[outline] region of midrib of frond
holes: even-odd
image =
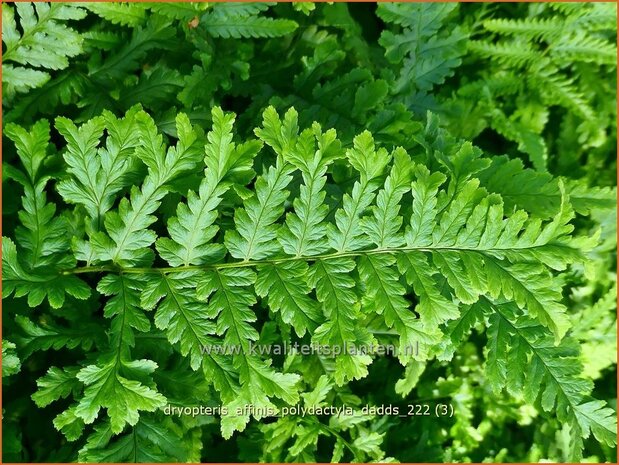
[[[349,257],[358,257],[375,254],[394,254],[412,252],[431,252],[435,251],[472,252],[478,253],[500,261],[508,261],[504,259],[499,259],[492,253],[518,252],[538,250],[548,246],[562,246],[577,251],[566,243],[552,243],[519,247],[515,246],[509,247],[483,248],[456,246],[411,246],[387,248],[378,248],[363,250],[336,252],[327,254],[308,256],[291,256],[261,260],[251,260],[213,264],[181,266],[177,267],[155,267],[151,268],[139,267],[127,268],[109,265],[80,267],[62,271],[63,275],[103,272],[146,273],[167,273],[197,270],[215,270],[231,268],[257,267],[263,265],[276,265],[288,262],[311,262]]]

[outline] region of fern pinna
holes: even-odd
[[[317,123],[301,130],[294,108],[282,115],[268,107],[253,139],[238,141],[234,132],[235,115],[213,107],[211,128],[206,134],[183,114],[176,116],[176,142],[162,135],[147,112],[135,106],[120,119],[107,112],[80,125],[60,116],[53,124],[63,141],[59,152],[50,141],[50,124],[43,119],[30,128],[7,124],[6,134],[15,145],[22,167],[8,169],[6,175],[23,186],[21,220],[12,237],[3,237],[3,296],[25,296],[38,313],[17,315],[21,346],[29,352],[66,348],[77,351],[73,365],[50,367],[32,398],[40,408],[65,398],[53,424],[71,441],[84,441],[78,459],[86,461],[200,460],[200,419],[163,415],[165,407],[213,403],[226,408],[217,419],[222,437],[229,438],[252,422],[286,406],[355,402],[345,390],[348,383],[365,378],[377,355],[349,350],[338,355],[288,353],[281,358],[253,352],[251,345],[301,341],[321,346],[359,347],[393,342],[406,373],[396,389],[405,397],[426,365],[454,358],[471,333],[485,333],[485,383],[497,398],[516,398],[539,407],[543,415],[557,419],[569,435],[571,460],[579,460],[583,441],[591,436],[609,446],[615,444],[615,412],[591,395],[593,384],[584,374],[568,311],[562,302],[562,273],[586,261],[598,238],[573,235],[573,207],[562,179],[555,180],[559,198],[550,217],[530,214],[494,193],[485,173],[496,168],[470,142],[451,140],[449,160],[432,147],[432,127],[419,137],[418,151],[378,146],[369,130],[359,133],[348,148],[339,141],[335,129],[324,129]],[[327,425],[311,417],[284,416],[260,427],[271,441],[265,457],[311,460],[320,435],[334,439],[333,460],[388,460],[381,448],[384,434],[367,428],[368,417],[358,413],[347,420],[334,414]],[[295,441],[289,450],[277,449],[288,440]],[[51,199],[67,206],[60,214]],[[333,182],[344,173],[349,184]],[[241,348],[226,354],[225,347]]]

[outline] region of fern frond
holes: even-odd
[[[384,80],[374,80],[368,70],[364,70],[360,68],[356,68],[323,84],[317,83],[311,93],[311,100],[308,104],[303,97],[298,101],[298,105],[308,105],[306,112],[302,113],[308,121],[323,121],[330,126],[355,127],[355,131],[350,131],[350,139],[354,136],[357,130],[363,128],[359,123],[363,108],[376,103],[389,92]],[[376,90],[376,94],[368,95],[368,89]],[[341,108],[352,108],[352,112],[342,111]]]
[[[403,92],[413,84],[416,89],[427,92],[437,85],[444,83],[446,78],[452,76],[455,70],[461,63],[461,56],[463,52],[463,43],[467,36],[460,29],[456,28],[447,36],[443,38],[432,37],[422,44],[416,44],[417,49],[416,53],[410,55],[403,61],[400,76],[396,84],[395,92]],[[409,42],[408,37],[404,35],[403,42]]]
[[[295,31],[298,25],[295,21],[284,19],[276,19],[254,15],[262,8],[250,7],[243,7],[220,5],[203,15],[200,20],[199,27],[204,29],[207,33],[214,37],[229,38],[258,38],[279,37],[287,35]]]
[[[27,174],[28,184],[33,185],[43,177],[40,171],[43,162],[47,156],[47,149],[49,144],[50,134],[50,129],[48,121],[44,120],[40,120],[31,127],[29,131],[15,124],[7,124],[4,131],[7,136],[15,145],[18,156]],[[22,184],[27,184],[23,181]]]
[[[494,59],[506,65],[518,67],[522,66],[539,59],[537,54],[527,43],[492,43],[481,41],[470,41],[468,44],[469,49],[478,54],[484,57]]]
[[[558,103],[572,111],[584,120],[595,120],[596,116],[587,99],[576,87],[574,78],[567,78],[553,66],[546,62],[542,61],[537,63],[531,70],[532,74],[529,79],[538,79],[536,85],[542,84],[545,91],[541,96],[544,101],[549,105]]]
[[[342,208],[335,213],[335,226],[329,224],[328,236],[330,246],[339,251],[356,250],[368,245],[368,239],[361,234],[360,227],[360,216],[373,200],[375,196],[374,192],[379,187],[375,180],[382,172],[391,159],[391,155],[383,148],[376,150],[373,138],[368,130],[354,138],[352,149],[347,150],[346,155],[351,164],[360,174],[360,178],[353,186],[352,195],[345,194]]]
[[[384,21],[411,28],[420,36],[431,36],[435,34],[443,24],[443,22],[456,8],[457,4],[420,4],[388,3],[379,3],[377,13]]]
[[[344,402],[349,394],[340,386],[367,376],[375,354],[367,352],[380,340],[397,340],[399,361],[407,367],[397,392],[408,393],[432,358],[448,360],[470,332],[488,322],[487,374],[492,389],[517,394],[548,412],[556,409],[558,421],[573,433],[576,455],[582,439],[591,434],[609,445],[613,413],[590,397],[590,381],[579,377],[582,367],[563,369],[564,359],[576,359],[562,290],[563,278],[554,273],[583,262],[598,238],[574,236],[572,193],[581,197],[580,212],[598,209],[611,191],[596,191],[535,171],[505,157],[482,158],[480,148],[448,137],[431,115],[425,133],[414,138],[425,151],[412,157],[400,146],[388,151],[364,130],[344,152],[334,130],[324,131],[317,123],[302,131],[294,109],[280,117],[273,107],[264,111],[262,127],[254,131],[259,140],[233,143],[234,116],[215,107],[206,141],[183,113],[176,118],[178,142],[168,147],[150,116],[134,108],[123,120],[106,114],[80,126],[58,118],[59,131],[67,141],[64,159],[70,171],[58,189],[68,199],[66,184],[73,178],[90,211],[103,204],[105,233],[67,216],[65,226],[75,237],[73,254],[65,247],[51,252],[55,265],[40,255],[40,266],[31,267],[9,239],[3,240],[4,289],[37,305],[47,296],[53,307],[61,306],[67,293],[83,298],[78,273],[106,271],[96,290],[106,299],[103,316],[111,320],[107,341],[97,335],[96,344],[103,354],[84,367],[51,373],[40,380],[40,403],[72,396],[72,402],[53,422],[72,441],[99,417],[94,438],[101,430],[103,448],[88,442],[83,457],[123,457],[128,435],[166,403],[176,403],[185,395],[155,369],[164,363],[199,384],[200,393],[227,408],[219,423],[223,438],[245,429],[251,418],[260,420],[283,405],[299,403],[302,379],[323,374]],[[30,134],[15,126],[9,126],[26,170],[9,170],[25,187],[40,182],[49,139],[49,127],[41,122]],[[39,328],[21,321],[27,336],[18,339],[25,352],[45,348],[88,346],[93,341],[74,332],[73,318],[69,325],[41,324]],[[270,350],[256,352],[257,343],[294,342],[299,337],[331,352],[312,355],[307,365],[290,353],[281,368],[273,365]],[[139,164],[145,180],[113,209],[115,194],[127,186],[110,187],[109,176],[122,176],[123,165],[112,168],[120,153]],[[158,361],[133,359],[138,334],[151,331],[149,311],[168,348]],[[160,209],[160,202],[173,190],[185,197],[168,223],[169,237],[155,238],[155,213],[173,214],[170,207]],[[356,457],[381,457],[378,435],[361,434],[357,429],[350,445]],[[197,193],[175,187],[174,180],[202,166],[207,165]],[[318,435],[302,429],[299,435],[289,434],[294,451],[302,455]],[[268,147],[257,157],[265,166],[254,183],[254,193],[242,187],[252,181],[254,160],[263,143]],[[337,181],[351,177],[352,187],[327,188],[330,177]],[[267,325],[257,325],[260,310],[271,312],[274,320]],[[19,250],[30,250],[35,242],[21,237]],[[532,188],[519,197],[517,183],[531,184]],[[544,126],[543,116],[533,114],[531,126]],[[531,365],[512,375],[509,366]],[[169,267],[152,266],[155,259],[168,261]],[[88,266],[75,269],[75,258],[86,261]],[[288,203],[288,186],[298,197]],[[556,366],[565,379],[552,378]]]
[[[50,76],[48,73],[38,70],[21,67],[15,67],[9,64],[3,64],[2,66],[3,86],[3,95],[6,100],[10,100],[16,93],[25,93],[32,89],[41,87],[50,80]]]
[[[160,201],[169,191],[164,187],[178,175],[193,168],[198,163],[199,153],[195,143],[198,138],[186,115],[180,114],[176,120],[179,140],[176,147],[170,147],[166,152],[163,141],[150,117],[144,113],[136,114],[140,143],[136,148],[135,156],[147,165],[149,172],[141,188],[133,187],[129,200],[125,198],[121,200],[118,213],[110,211],[105,218],[105,225],[109,238],[102,234],[96,235],[96,241],[93,245],[96,258],[100,261],[112,261],[118,263],[135,263],[149,256],[147,248],[156,240],[155,232],[145,229],[157,219],[151,215],[159,206]]]
[[[82,419],[87,424],[91,423],[96,419],[101,408],[106,408],[110,421],[112,432],[116,434],[121,433],[126,424],[135,425],[139,419],[139,411],[154,411],[164,406],[166,402],[166,398],[155,390],[138,381],[127,378],[121,374],[121,367],[131,376],[137,379],[143,379],[150,374],[157,368],[157,364],[149,360],[144,360],[117,362],[115,356],[106,360],[102,360],[96,365],[90,365],[81,369],[77,375],[78,379],[87,386],[84,391],[84,395],[80,401],[75,411],[75,415]]]
[[[272,240],[277,237],[278,226],[274,224],[284,211],[283,205],[289,193],[285,189],[292,179],[290,173],[294,170],[294,166],[287,162],[283,154],[289,150],[290,139],[296,132],[296,113],[287,114],[284,129],[274,109],[270,107],[263,113],[263,128],[256,129],[255,133],[275,150],[278,155],[276,165],[267,170],[255,183],[256,196],[249,199],[244,203],[245,209],[238,209],[235,213],[235,223],[238,231],[227,231],[225,238],[225,243],[232,256],[236,258],[242,258],[246,261],[252,258],[258,259],[267,257],[278,252],[280,246]]]
[[[286,215],[286,223],[278,232],[278,239],[286,253],[299,256],[317,255],[329,249],[326,240],[326,225],[322,223],[328,212],[328,207],[323,204],[326,195],[322,189],[325,185],[328,166],[337,158],[341,157],[339,141],[336,140],[336,133],[332,130],[322,133],[320,125],[314,124],[311,131],[306,130],[299,136],[297,113],[293,108],[287,112],[282,122],[273,107],[269,107],[263,114],[263,128],[256,129],[256,134],[281,157],[301,172],[304,183],[300,188],[300,196],[293,202],[294,212]],[[317,142],[319,150],[315,150]]]
[[[342,348],[343,352],[335,360],[335,371],[334,376],[337,384],[341,385],[349,380],[362,378],[367,375],[367,367],[372,361],[370,355],[351,353],[355,347],[369,346],[373,338],[366,329],[355,325],[360,308],[354,289],[355,284],[350,274],[355,268],[355,261],[348,258],[338,258],[327,260],[318,260],[311,268],[307,279],[311,287],[316,289],[317,300],[322,304],[326,321],[316,329],[313,335],[313,340],[320,345]]]
[[[581,359],[583,363],[584,374],[593,379],[600,379],[603,371],[617,362],[617,345],[616,336],[617,324],[614,312],[616,305],[617,288],[616,283],[591,305],[587,305],[580,311],[572,316],[572,321],[574,325],[572,336],[580,342],[582,349]]]
[[[491,76],[466,84],[459,89],[458,94],[467,98],[478,97],[484,89],[488,89],[493,96],[506,95],[514,95],[521,91],[523,84],[522,79],[515,75],[504,72],[500,72]]]
[[[79,451],[78,459],[82,462],[126,462],[131,461],[156,463],[161,462],[176,462],[193,461],[196,452],[191,449],[195,446],[189,437],[183,437],[185,431],[169,418],[162,418],[149,414],[147,418],[143,418],[125,434],[115,437],[109,422],[98,425],[88,438],[86,443]]]
[[[257,180],[255,184],[256,195],[244,202],[244,209],[236,209],[235,216],[236,231],[226,231],[225,238],[225,245],[232,256],[246,261],[250,259],[260,260],[276,254],[280,249],[279,244],[273,240],[277,237],[278,225],[274,224],[284,211],[284,202],[288,196],[288,191],[284,190],[293,178],[289,175],[294,168],[279,157],[276,165],[271,167],[261,176]]]
[[[537,41],[541,38],[546,40],[555,38],[563,32],[565,27],[565,21],[559,18],[531,18],[522,19],[494,19],[483,21],[483,27],[492,32],[502,34],[517,35],[527,37]]]
[[[401,361],[406,361],[412,358],[418,344],[429,345],[437,342],[439,333],[435,324],[427,324],[415,318],[414,314],[409,310],[410,305],[405,296],[406,290],[399,280],[399,274],[395,266],[396,258],[390,255],[369,255],[360,259],[358,265],[359,274],[364,283],[365,291],[363,298],[363,307],[369,311],[383,316],[386,326],[395,330],[399,336],[399,344],[398,355]],[[427,351],[424,346],[424,354],[415,354],[416,359],[425,357]]]
[[[2,40],[6,48],[3,54],[3,95],[9,102],[16,92],[23,92],[43,85],[51,77],[46,70],[57,70],[66,68],[69,63],[68,59],[82,53],[82,37],[74,30],[66,26],[64,22],[70,20],[78,20],[85,17],[85,10],[67,4],[18,2],[13,5],[5,5],[2,9]],[[19,18],[21,32],[16,28],[15,11]],[[10,63],[20,64],[25,66],[15,66]]]
[[[202,277],[197,287],[198,297],[202,300],[208,300],[207,315],[217,319],[216,328],[217,334],[223,337],[224,345],[238,348],[232,358],[234,367],[238,371],[241,388],[235,399],[229,403],[230,414],[222,418],[221,427],[223,437],[230,437],[234,430],[243,430],[249,419],[249,413],[244,411],[240,416],[236,409],[245,405],[255,405],[265,409],[275,407],[268,398],[277,397],[290,404],[298,402],[298,394],[295,385],[299,379],[298,375],[281,373],[272,368],[270,360],[264,360],[252,352],[250,344],[258,339],[258,333],[251,325],[257,318],[250,308],[256,301],[250,287],[256,282],[256,275],[252,270],[244,268],[207,271]],[[260,420],[260,410],[254,415]]]
[[[327,154],[330,150],[334,137],[334,133],[327,133],[318,138],[319,149],[313,153],[313,141],[310,149],[300,148],[302,158],[297,161],[296,167],[302,172],[304,183],[300,189],[300,197],[294,201],[294,212],[286,215],[286,224],[279,232],[279,240],[285,252],[299,256],[308,256],[320,254],[328,250],[328,245],[326,239],[326,227],[323,221],[328,213],[328,207],[324,204],[325,194],[323,190],[326,182],[326,171],[332,160]],[[339,146],[334,149],[339,158]],[[294,165],[296,160],[291,160]]]
[[[13,343],[2,338],[2,378],[13,375],[19,372],[21,368],[21,362],[15,351],[16,345]]]
[[[146,19],[146,6],[138,3],[131,3],[119,2],[117,3],[78,3],[78,5],[94,13],[98,16],[114,24],[132,27],[136,27],[143,24]]]
[[[112,325],[109,350],[98,359],[97,363],[84,367],[77,373],[77,377],[86,387],[74,411],[74,415],[86,424],[93,423],[98,416],[101,408],[106,408],[113,433],[118,434],[123,430],[126,424],[135,425],[140,418],[139,411],[153,411],[165,405],[166,398],[154,389],[149,375],[157,368],[157,364],[150,360],[130,360],[130,348],[135,345],[134,330],[144,332],[150,330],[150,323],[140,307],[139,292],[142,283],[137,278],[121,275],[109,275],[103,278],[96,289],[104,295],[113,296],[107,303],[104,310],[104,316],[112,319]]]
[[[420,165],[415,167],[414,172],[417,181],[412,182],[413,204],[413,209],[410,224],[410,229],[406,229],[405,238],[408,243],[415,243],[421,245],[428,245],[431,241],[431,235],[435,223],[435,219],[438,213],[437,204],[437,194],[440,187],[446,180],[445,175],[439,172],[431,174],[429,170],[423,166]]]
[[[179,344],[181,355],[189,356],[191,368],[196,370],[202,366],[204,373],[208,375],[216,389],[222,393],[222,398],[229,401],[238,390],[238,382],[229,358],[222,353],[217,353],[214,348],[210,353],[205,353],[205,348],[221,346],[221,342],[216,336],[215,324],[209,319],[210,313],[205,304],[195,298],[195,289],[200,277],[194,271],[170,276],[163,274],[148,279],[141,295],[141,305],[146,309],[158,308],[155,314],[155,325],[166,333],[171,344]]]
[[[228,3],[218,3],[211,5],[212,11],[214,15],[225,17],[226,16],[235,16],[244,17],[258,14],[267,10],[277,2],[246,2],[240,3],[230,2]]]
[[[556,410],[559,420],[569,423],[574,442],[571,445],[571,460],[579,460],[582,443],[582,438],[586,438],[592,433],[602,443],[615,444],[616,418],[614,411],[600,401],[593,401],[588,397],[593,387],[589,380],[578,377],[581,367],[577,357],[578,349],[573,340],[564,340],[558,347],[545,333],[542,327],[525,317],[518,317],[515,307],[510,304],[495,304],[489,322],[490,345],[488,359],[491,363],[489,375],[496,390],[506,387],[512,392],[523,394],[526,401],[532,404],[539,396],[543,410],[548,412]],[[505,361],[497,365],[499,359]],[[506,363],[511,366],[508,372]]]
[[[576,62],[595,63],[602,65],[607,65],[616,66],[617,49],[616,45],[606,40],[599,38],[593,37],[583,33],[578,33],[567,37],[562,38],[550,46],[550,50],[559,64],[571,64]]]
[[[522,5],[382,2],[361,11],[343,2],[279,4],[275,2],[74,3],[4,2],[3,10],[3,192],[2,245],[4,426],[2,462],[44,461],[190,463],[222,458],[248,462],[469,462],[612,461],[616,446],[616,410],[608,382],[616,367],[616,181],[614,177],[616,4],[527,3]],[[504,433],[517,430],[514,444],[506,444]]]
[[[401,63],[400,75],[395,84],[393,93],[402,93],[407,90],[426,92],[431,90],[435,85],[443,83],[447,77],[453,75],[453,69],[460,64],[464,41],[467,36],[457,27],[449,33],[443,30],[444,24],[457,5],[421,4],[386,4],[380,4],[377,13],[386,21],[401,25],[404,29],[400,35],[387,30],[382,32],[379,42],[385,49],[385,56],[393,63]]]
[[[53,366],[48,369],[46,374],[37,380],[37,390],[32,396],[32,400],[40,407],[44,407],[62,398],[66,398],[71,394],[77,395],[81,389],[81,384],[76,377],[80,367],[69,366],[61,369]]]
[[[191,191],[187,195],[187,204],[180,203],[177,209],[177,216],[171,219],[168,224],[169,238],[160,238],[157,242],[157,251],[173,266],[201,264],[218,257],[226,253],[220,244],[210,244],[217,231],[217,227],[212,225],[218,214],[216,209],[231,184],[230,182],[236,173],[251,169],[252,160],[261,145],[257,142],[250,142],[237,146],[232,142],[232,130],[235,117],[231,114],[224,114],[218,107],[212,110],[213,128],[207,135],[208,142],[205,147],[205,176],[201,184],[197,195]]]
[[[122,80],[129,72],[139,68],[139,62],[145,55],[149,51],[156,48],[164,48],[169,47],[174,35],[174,30],[171,26],[171,22],[161,17],[152,17],[145,26],[139,26],[133,29],[130,38],[125,45],[103,60],[93,60],[88,74],[91,79],[95,79],[103,84],[107,81],[112,80]]]
[[[156,67],[149,73],[143,73],[140,77],[138,81],[134,86],[121,88],[119,99],[126,107],[141,104],[146,108],[160,108],[160,102],[169,100],[169,97],[175,96],[181,89],[183,84],[183,80],[179,72],[161,65]]]
[[[544,138],[536,131],[530,129],[518,121],[515,120],[514,115],[508,117],[497,108],[491,112],[490,126],[508,139],[518,142],[518,149],[522,152],[528,155],[533,166],[539,171],[545,171],[547,166],[548,150]]]
[[[84,282],[72,275],[59,275],[57,270],[45,267],[41,269],[28,270],[19,262],[17,249],[14,243],[8,237],[2,237],[3,298],[12,294],[16,297],[27,296],[28,305],[36,308],[46,297],[51,307],[60,309],[65,302],[65,293],[82,300],[87,299],[90,294],[90,288]]]
[[[393,165],[390,173],[385,182],[384,188],[379,191],[376,202],[376,206],[371,207],[373,215],[362,219],[360,226],[375,245],[380,248],[394,248],[402,246],[404,242],[403,235],[399,232],[404,219],[399,215],[400,205],[402,198],[411,188],[412,172],[412,165],[410,157],[403,149],[397,148],[393,154]]]
[[[68,255],[69,243],[66,233],[66,223],[63,218],[56,216],[56,205],[47,202],[45,189],[50,178],[41,174],[42,166],[46,158],[50,135],[48,121],[42,120],[34,125],[29,132],[19,126],[11,124],[6,126],[6,134],[15,144],[18,156],[26,173],[17,169],[11,170],[10,175],[24,187],[23,208],[18,214],[22,224],[16,228],[15,233],[20,249],[8,238],[3,238],[3,295],[7,296],[13,293],[17,297],[28,295],[29,306],[37,306],[47,297],[51,306],[57,309],[63,305],[66,292],[77,299],[86,299],[90,294],[90,288],[82,281],[74,276],[60,274],[58,270],[71,265],[73,258]]]
[[[565,308],[560,302],[560,288],[555,284],[549,287],[550,276],[543,266],[526,264],[530,256],[535,261],[556,269],[564,269],[566,264],[582,256],[576,247],[565,241],[572,229],[567,223],[573,214],[564,197],[561,208],[552,221],[543,227],[538,220],[527,221],[529,216],[523,211],[518,211],[503,221],[503,206],[491,197],[484,197],[482,192],[477,188],[478,182],[468,181],[435,223],[431,216],[421,243],[411,227],[405,236],[408,246],[417,246],[430,249],[435,264],[446,278],[459,300],[465,303],[474,303],[480,295],[488,293],[496,298],[501,294],[516,301],[521,308],[525,308],[545,325],[552,329],[559,340],[570,326],[565,314]],[[424,171],[419,171],[425,177],[419,178],[422,185],[428,186],[431,182]],[[431,197],[430,206],[436,202],[435,194]],[[535,286],[541,279],[547,284],[541,286]],[[486,226],[481,225],[486,220]]]
[[[44,87],[31,90],[28,94],[23,95],[12,104],[7,110],[4,120],[8,123],[20,120],[31,121],[34,115],[41,114],[46,115],[50,115],[54,113],[59,105],[73,103],[77,100],[77,96],[82,94],[85,83],[85,79],[83,75],[70,68],[61,72],[56,76],[47,81]]]
[[[570,11],[570,27],[574,30],[585,29],[588,31],[596,31],[611,30],[617,27],[617,6],[612,3],[601,2],[589,4],[584,8],[579,9],[575,11]],[[552,8],[558,8],[554,4]]]
[[[98,325],[90,324],[86,324],[82,325],[78,328],[63,327],[52,322],[43,322],[37,325],[26,317],[18,315],[15,320],[22,332],[17,339],[20,345],[20,350],[24,358],[26,358],[36,351],[43,351],[51,349],[58,350],[62,348],[72,349],[79,347],[86,351],[90,350],[95,344],[100,345],[103,335]]]
[[[186,2],[174,4],[161,2],[163,3],[149,3],[148,8],[152,11],[158,14],[172,19],[190,21],[201,14],[208,9],[215,6],[205,2]]]
[[[266,298],[272,310],[281,313],[282,320],[293,327],[299,337],[303,337],[308,330],[313,331],[323,320],[322,313],[316,301],[309,297],[310,289],[304,278],[307,274],[308,268],[306,264],[298,262],[289,262],[276,265],[266,265],[259,268],[255,285],[256,292],[261,298]]]
[[[57,254],[68,250],[68,241],[64,234],[66,225],[62,218],[55,216],[56,210],[55,204],[47,202],[47,196],[45,190],[50,177],[42,175],[41,170],[46,159],[50,135],[48,121],[42,120],[32,126],[29,132],[17,125],[9,124],[5,127],[5,132],[9,139],[13,141],[16,147],[18,155],[26,173],[16,170],[9,171],[9,176],[21,184],[25,190],[22,199],[23,210],[18,213],[22,224],[17,227],[15,232],[19,245],[25,249],[24,261],[32,267],[37,267],[43,265],[49,265],[58,260]]]
[[[413,288],[415,292],[419,297],[419,302],[416,308],[422,322],[430,331],[436,328],[441,324],[447,321],[458,317],[458,305],[441,294],[439,287],[434,277],[436,271],[431,268],[426,255],[422,253],[402,253],[397,256],[399,270],[401,274],[405,275],[407,281]]]
[[[122,118],[118,119],[112,113],[105,111],[101,117],[95,118],[78,127],[69,119],[61,117],[56,119],[56,128],[67,142],[67,150],[64,156],[71,177],[58,183],[58,191],[68,203],[82,204],[95,223],[99,223],[115,201],[115,194],[125,187],[130,173],[135,169],[137,161],[133,156],[138,143],[136,116],[140,110],[135,106]],[[106,148],[98,147],[105,128],[108,132]]]

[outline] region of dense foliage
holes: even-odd
[[[298,3],[19,3],[2,5],[3,185],[2,287],[3,291],[3,461],[41,462],[357,461],[457,462],[616,461],[616,4]],[[264,353],[252,349],[296,344],[338,347],[396,346],[396,353]],[[170,407],[211,407],[212,414],[171,411]],[[399,407],[399,413],[363,410],[366,406]],[[277,415],[295,405],[311,412]]]

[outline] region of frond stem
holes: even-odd
[[[216,270],[230,268],[255,267],[268,264],[275,265],[288,262],[299,261],[305,262],[377,254],[391,254],[409,252],[456,251],[465,251],[481,253],[496,252],[514,250],[529,250],[538,248],[548,244],[539,244],[526,247],[510,247],[500,248],[494,247],[490,249],[469,248],[461,246],[410,246],[386,248],[379,248],[340,252],[309,256],[293,256],[261,260],[254,260],[198,265],[187,265],[175,267],[154,267],[150,268],[142,267],[126,268],[114,265],[87,266],[61,271],[63,275],[107,272],[130,273],[140,274],[147,273],[166,273],[205,270]]]

